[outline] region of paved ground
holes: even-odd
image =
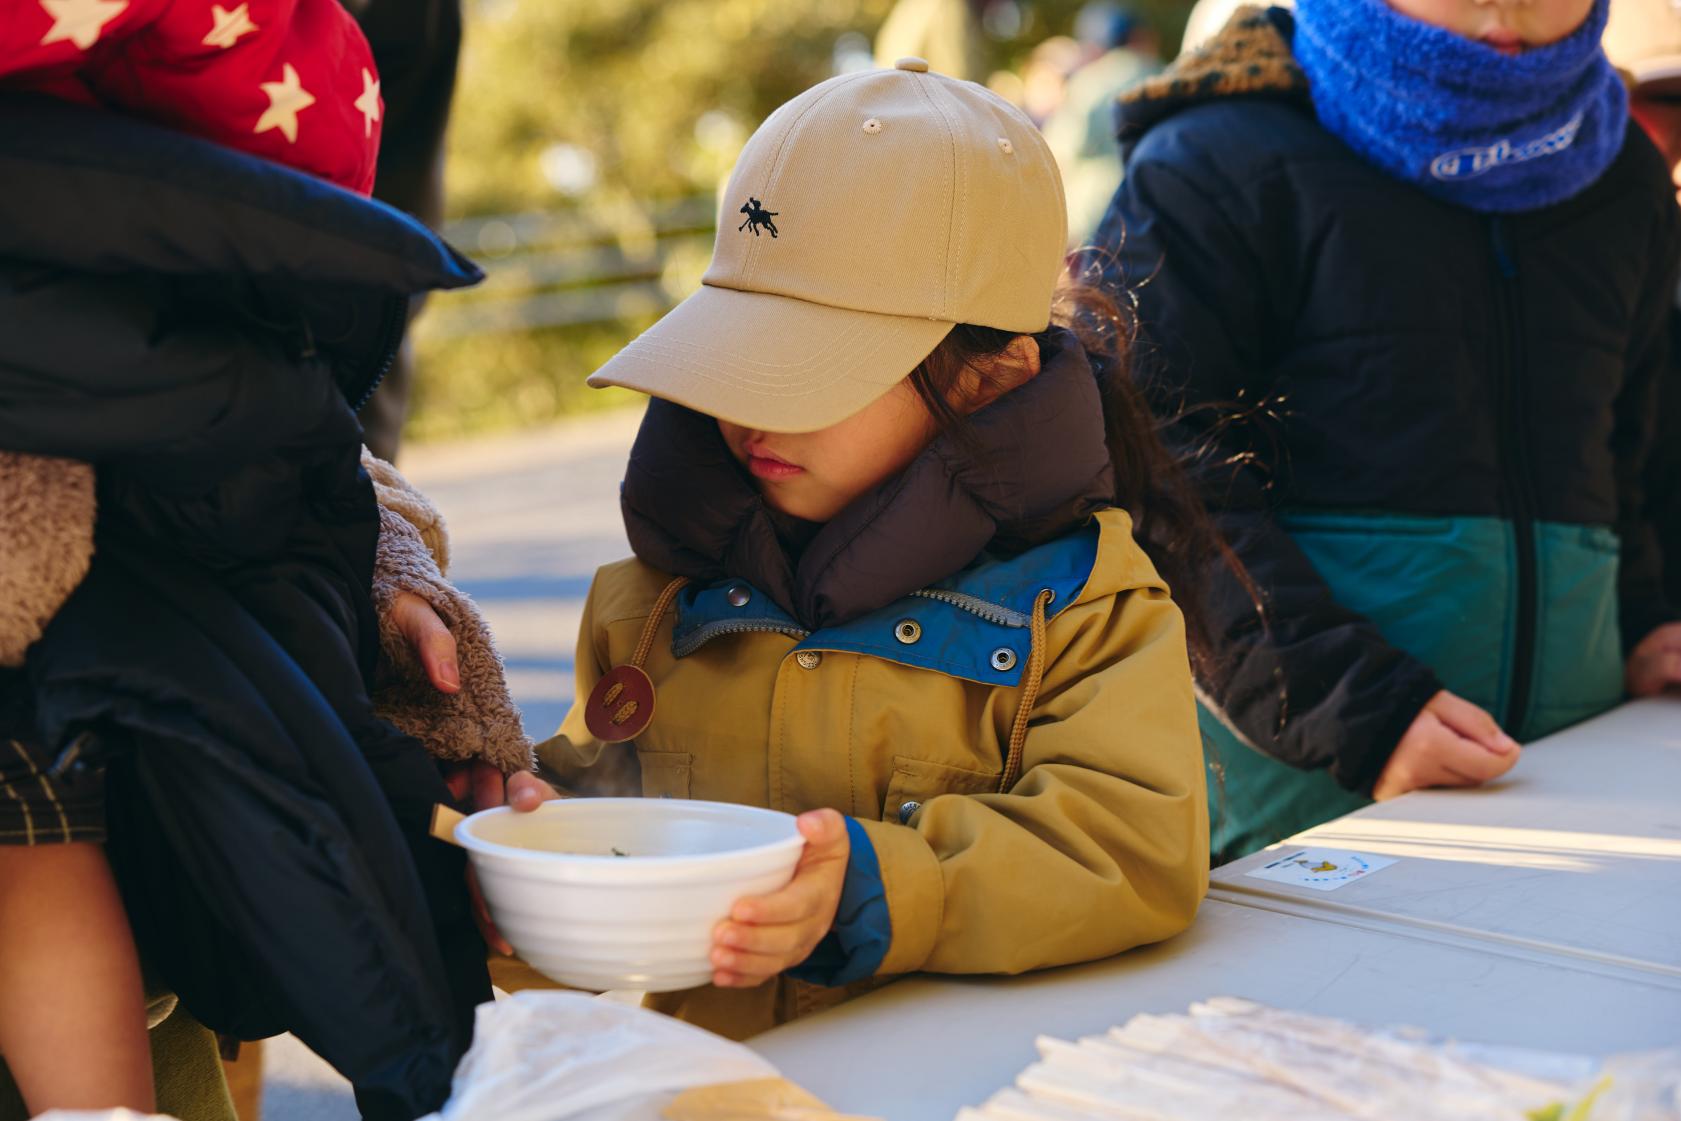
[[[618,485],[639,412],[609,413],[506,438],[444,447],[419,447],[406,453],[400,466],[437,503],[449,524],[454,552],[451,576],[480,603],[498,640],[529,733],[540,740],[552,734],[571,700],[574,647],[585,593],[597,566],[628,554],[618,508]],[[286,1038],[268,1043],[264,1121],[356,1121],[357,1115],[343,1080],[294,1039]]]

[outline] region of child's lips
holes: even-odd
[[[1481,42],[1505,55],[1517,55],[1524,49],[1525,43],[1521,37],[1515,33],[1507,30],[1497,30],[1484,36]]]
[[[788,462],[762,449],[752,449],[747,452],[747,467],[752,474],[759,478],[769,480],[784,480],[803,474],[804,468]]]

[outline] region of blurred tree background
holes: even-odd
[[[947,47],[975,77],[1017,101],[1032,98],[1020,75],[1047,39],[1072,34],[1082,0],[466,0],[466,37],[451,122],[446,170],[450,217],[445,235],[487,269],[488,280],[476,290],[434,298],[414,331],[419,373],[409,435],[422,440],[538,423],[581,409],[626,403],[628,394],[587,390],[582,379],[697,285],[710,256],[717,191],[752,129],[780,103],[833,74],[872,65],[873,51],[942,34],[941,20],[956,11],[969,33],[964,43]],[[1181,0],[1138,0],[1163,42],[1175,42],[1189,4]],[[935,56],[943,47],[931,41],[914,52]]]

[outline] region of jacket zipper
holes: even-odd
[[[381,341],[380,358],[369,381],[358,398],[351,401],[352,412],[359,412],[369,402],[396,360],[408,322],[409,297],[393,296],[387,306],[387,314]]]
[[[911,596],[940,602],[967,612],[994,624],[1014,628],[1025,628],[1031,625],[1031,617],[1014,610],[968,594],[942,589],[929,588],[911,592]],[[679,658],[686,657],[714,638],[749,633],[775,633],[803,641],[812,633],[793,625],[743,621],[703,626],[681,644],[673,644],[673,655]]]
[[[693,653],[708,642],[719,637],[751,633],[774,633],[802,641],[812,633],[796,626],[764,622],[743,622],[721,623],[703,626],[681,643],[674,643],[672,651],[674,657],[681,659]]]
[[[1508,696],[1501,723],[1510,734],[1518,735],[1527,714],[1533,682],[1537,625],[1537,563],[1535,533],[1535,504],[1528,437],[1524,342],[1521,299],[1516,263],[1510,250],[1505,221],[1497,215],[1490,219],[1491,248],[1499,275],[1495,285],[1496,332],[1496,372],[1500,418],[1500,454],[1502,461],[1502,484],[1512,521],[1517,561],[1517,609]]]
[[[912,596],[933,600],[958,608],[996,625],[1018,628],[1025,628],[1031,625],[1031,618],[1027,615],[969,594],[941,589],[930,588],[911,592]]]

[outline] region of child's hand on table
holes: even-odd
[[[791,883],[777,892],[738,900],[728,917],[713,932],[713,983],[721,987],[754,987],[803,962],[831,929],[838,908],[850,853],[850,839],[843,815],[830,808],[800,814],[797,824],[807,843]]]
[[[1681,685],[1681,623],[1670,623],[1656,628],[1637,645],[1630,655],[1626,666],[1625,683],[1627,691],[1633,697],[1651,696]]]
[[[1395,749],[1374,787],[1373,798],[1381,802],[1417,789],[1436,786],[1476,786],[1500,777],[1519,760],[1520,746],[1502,731],[1492,716],[1479,707],[1444,690],[1433,696],[1420,712]]]

